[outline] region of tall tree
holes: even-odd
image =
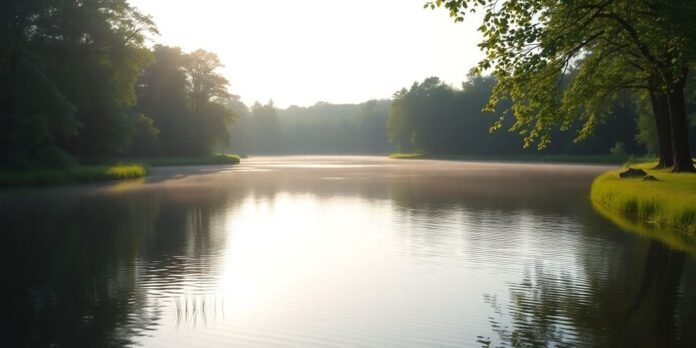
[[[0,14],[0,154],[4,160],[0,166],[8,166],[12,168],[24,167],[36,162],[52,162],[68,155],[56,145],[57,138],[65,138],[76,135],[80,125],[75,116],[75,106],[60,89],[58,85],[51,75],[52,58],[42,53],[46,48],[46,40],[51,36],[44,25],[50,6],[49,1],[33,1],[12,0],[3,3]]]
[[[2,108],[0,119],[3,125],[0,135],[3,151],[12,162],[39,163],[51,158],[65,157],[64,149],[81,156],[118,154],[126,149],[140,116],[131,110],[135,101],[134,86],[142,66],[149,58],[144,45],[145,35],[156,30],[152,20],[131,7],[126,0],[97,0],[75,1],[43,0],[4,1],[0,17],[0,101]]]
[[[145,69],[141,77],[138,89],[139,100],[138,109],[146,115],[154,120],[154,126],[160,130],[159,137],[160,153],[167,155],[198,155],[210,153],[214,148],[223,149],[230,144],[230,125],[236,117],[233,111],[223,105],[233,100],[233,96],[227,92],[228,81],[215,71],[222,66],[215,53],[199,50],[185,55],[179,47],[154,46],[154,62]]]
[[[141,117],[132,110],[136,102],[135,86],[142,68],[151,58],[145,44],[145,34],[155,31],[153,21],[129,5],[126,0],[92,0],[88,1],[60,1],[48,19],[47,25],[57,28],[55,35],[59,38],[53,43],[55,50],[49,54],[55,59],[54,76],[60,87],[77,108],[76,116],[82,125],[78,135],[63,142],[70,151],[83,157],[96,157],[123,154],[127,149]]]
[[[525,135],[526,146],[536,142],[539,148],[547,147],[554,125],[566,130],[576,116],[584,114],[584,123],[579,135],[579,140],[591,134],[598,121],[610,113],[611,101],[617,99],[617,89],[635,87],[632,82],[638,81],[656,96],[666,96],[673,161],[673,171],[694,171],[689,146],[684,97],[684,89],[689,65],[693,63],[695,55],[694,28],[688,21],[696,11],[696,5],[692,1],[640,0],[636,1],[600,0],[550,1],[536,0],[516,0],[501,2],[493,0],[438,0],[425,5],[431,7],[444,6],[457,21],[462,21],[467,12],[482,9],[484,13],[481,30],[485,39],[479,44],[487,56],[477,65],[480,71],[492,69],[499,82],[491,97],[489,107],[508,97],[512,102],[511,110],[516,120],[511,129]],[[581,73],[564,92],[559,86],[570,66],[579,61]],[[606,74],[595,74],[597,68],[619,79],[601,88],[589,89],[588,85],[602,85],[599,81],[607,81]]]
[[[185,70],[188,75],[189,87],[189,95],[191,99],[192,110],[196,113],[201,112],[205,105],[210,102],[214,98],[228,98],[232,95],[226,90],[229,84],[228,80],[215,70],[224,67],[219,58],[215,53],[199,49],[190,53],[186,57]]]

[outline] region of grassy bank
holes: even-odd
[[[692,235],[696,234],[696,174],[682,173],[670,173],[669,169],[661,170],[650,170],[656,163],[644,163],[630,166],[645,170],[648,174],[656,177],[659,181],[645,181],[640,178],[619,179],[618,173],[625,169],[609,171],[597,177],[591,187],[591,198],[594,204],[605,209],[632,219],[653,224],[664,227],[677,229]]]
[[[240,157],[236,155],[212,155],[208,156],[131,159],[120,162],[132,163],[130,164],[116,163],[120,161],[113,159],[104,159],[89,161],[82,165],[60,169],[31,170],[19,171],[0,171],[0,187],[17,187],[63,185],[138,178],[146,176],[149,172],[149,167],[160,166],[183,166],[206,165],[228,165],[240,163]]]
[[[119,164],[107,166],[78,166],[65,169],[21,171],[13,172],[0,172],[0,187],[15,187],[38,186],[60,185],[118,180],[137,178],[146,176],[149,170],[147,166],[136,164]]]
[[[582,156],[560,155],[528,155],[506,156],[477,156],[455,155],[433,155],[417,153],[393,153],[388,157],[392,159],[428,159],[447,160],[470,161],[492,161],[515,162],[528,162],[551,163],[591,163],[614,164],[618,164],[626,162],[629,158],[621,156],[607,155],[594,155]]]
[[[595,203],[593,206],[598,213],[614,223],[623,230],[649,238],[659,240],[665,244],[675,249],[696,255],[696,233],[687,233],[681,230],[670,228],[662,228],[658,225],[654,223],[649,223],[629,217]]]

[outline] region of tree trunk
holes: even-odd
[[[658,92],[651,92],[650,93],[651,102],[655,120],[658,138],[658,149],[659,161],[655,169],[660,169],[673,167],[674,160],[673,155],[671,137],[671,130],[669,116],[669,112],[668,99],[666,95]]]
[[[672,147],[673,151],[673,162],[672,172],[696,172],[690,152],[688,134],[688,122],[686,116],[684,92],[685,83],[687,72],[685,68],[683,73],[679,80],[668,93],[668,101],[670,119]]]

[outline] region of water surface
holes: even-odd
[[[696,267],[693,255],[622,230],[593,210],[587,196],[592,177],[609,168],[597,166],[390,160],[377,157],[262,157],[249,159],[240,166],[157,168],[148,179],[118,183],[56,188],[0,191],[0,223],[4,236],[0,252],[0,321],[0,346],[90,346],[203,347],[216,346],[263,347],[374,347],[621,346],[632,347],[693,346],[696,341]]]

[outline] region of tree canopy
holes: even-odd
[[[0,135],[0,152],[5,160],[0,165],[12,169],[71,165],[74,157],[82,159],[108,158],[128,155],[201,153],[229,143],[229,127],[234,118],[233,114],[221,104],[221,100],[232,97],[227,90],[229,82],[215,71],[222,66],[215,53],[198,50],[185,55],[180,49],[157,46],[153,49],[147,47],[147,38],[157,33],[153,20],[130,5],[127,0],[8,0],[3,3],[0,13]]]
[[[598,123],[609,114],[622,89],[646,89],[653,93],[665,96],[667,124],[671,146],[675,171],[693,170],[689,149],[683,92],[689,68],[695,57],[695,29],[688,21],[696,12],[696,5],[692,1],[642,0],[634,1],[600,0],[549,1],[537,0],[438,0],[425,3],[427,7],[445,7],[456,21],[462,21],[470,12],[483,11],[483,22],[479,29],[484,37],[479,46],[486,55],[477,66],[479,72],[490,70],[498,80],[489,101],[488,109],[493,111],[502,101],[509,100],[510,106],[502,116],[513,114],[515,121],[509,129],[524,135],[526,147],[533,144],[542,149],[550,143],[552,131],[557,127],[567,131],[577,118],[583,121],[578,134],[579,141],[593,133]],[[567,76],[574,67],[578,74],[568,81]],[[497,129],[503,125],[502,120],[496,124]]]
[[[227,90],[229,82],[216,71],[221,65],[218,58],[214,53],[201,50],[186,54],[180,48],[157,45],[154,49],[154,62],[145,68],[138,86],[139,103],[137,109],[154,120],[153,126],[159,130],[159,138],[151,148],[141,155],[153,154],[176,155],[194,155],[207,153],[214,149],[224,149],[229,143],[231,123],[236,119],[236,114],[223,105],[233,96]]]
[[[61,1],[37,0],[28,1],[7,0],[0,14],[0,119],[3,125],[0,129],[0,147],[7,164],[17,168],[33,163],[64,164],[68,157],[65,150],[79,155],[90,156],[98,152],[109,154],[121,153],[128,147],[131,134],[140,117],[131,110],[136,101],[134,87],[142,65],[149,61],[150,55],[144,45],[145,35],[156,30],[151,19],[130,6],[126,0]]]

